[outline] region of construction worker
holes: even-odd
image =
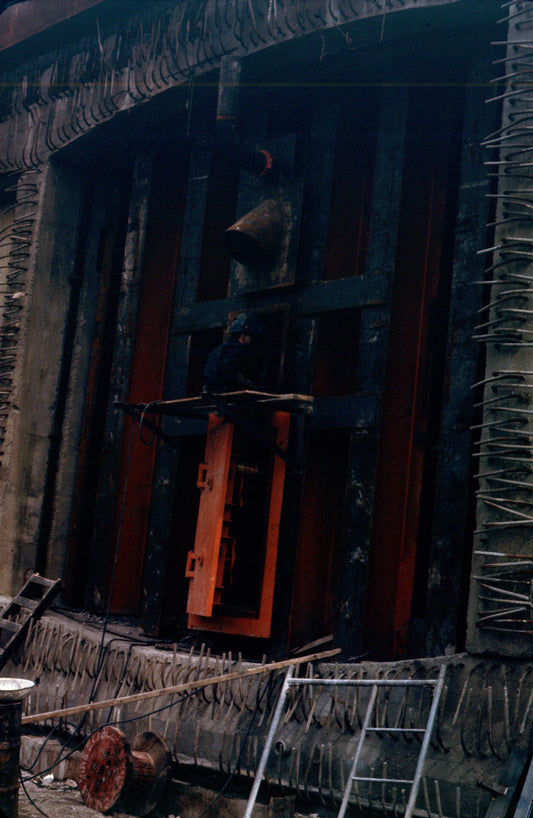
[[[230,327],[228,339],[209,353],[203,372],[205,381],[203,391],[209,393],[217,393],[232,392],[257,388],[258,374],[258,361],[257,342],[264,333],[263,325],[254,315],[240,314],[233,321]]]

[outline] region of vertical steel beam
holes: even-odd
[[[337,630],[338,642],[345,652],[352,655],[360,650],[364,611],[365,590],[367,581],[379,441],[380,411],[374,429],[353,430],[350,444],[342,536],[343,566],[340,577]],[[385,272],[389,278],[391,291],[393,281],[401,195],[408,100],[408,91],[404,89],[390,88],[382,90],[367,266],[367,272]],[[379,407],[383,392],[391,303],[390,298],[383,305],[364,309],[361,320],[360,342],[358,354],[356,392],[366,392],[376,395]]]
[[[148,215],[149,198],[151,189],[153,158],[151,154],[141,154],[137,160],[134,170],[127,231],[124,250],[119,303],[110,387],[108,395],[108,407],[94,522],[90,582],[95,589],[101,604],[105,605],[107,598],[107,576],[109,569],[109,555],[114,553],[116,544],[113,540],[115,514],[120,483],[122,449],[118,444],[123,434],[125,426],[123,413],[114,411],[112,407],[113,401],[127,398],[135,334],[136,319],[140,289],[140,284]],[[94,599],[88,601],[94,604]]]
[[[201,148],[193,150],[190,162],[187,189],[179,267],[173,297],[174,317],[167,354],[167,361],[163,397],[185,397],[190,351],[191,336],[180,331],[177,309],[195,302],[199,277],[205,216],[207,203],[211,151]],[[158,445],[154,469],[153,489],[149,515],[141,622],[144,632],[157,634],[163,611],[165,576],[173,507],[174,479],[179,458],[179,450],[166,445]],[[163,418],[161,429],[171,434],[175,430],[171,420]]]
[[[490,64],[488,59],[470,73],[466,92],[460,172],[448,330],[447,358],[445,380],[448,386],[444,399],[439,443],[432,534],[427,560],[430,567],[427,585],[424,621],[426,655],[441,655],[450,646],[462,647],[457,643],[461,609],[459,597],[462,587],[463,572],[470,562],[464,552],[469,532],[469,516],[472,500],[467,488],[470,483],[473,415],[471,386],[476,380],[479,350],[472,342],[478,311],[482,304],[483,288],[474,282],[482,279],[484,262],[477,253],[485,240],[488,217],[488,182],[481,142],[494,128],[496,110],[485,104]],[[451,606],[450,599],[458,600]]]

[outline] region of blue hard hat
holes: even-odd
[[[264,334],[264,328],[261,322],[254,315],[250,315],[243,313],[236,317],[231,324],[230,329],[230,334],[245,334],[259,337]]]

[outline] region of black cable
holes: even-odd
[[[406,628],[410,625],[412,619],[409,619],[389,636],[384,638],[376,645],[372,648],[365,652],[357,656],[351,657],[346,660],[348,662],[356,662],[360,661],[364,658],[374,653],[378,650],[384,645],[390,642]]]
[[[113,642],[121,640],[121,636],[111,639],[105,644],[105,637],[108,632],[108,624],[110,615],[111,603],[115,580],[121,534],[122,530],[132,451],[135,426],[132,422],[122,496],[118,529],[116,537],[112,571],[106,610],[103,622],[97,662],[95,667],[94,678],[89,696],[88,703],[93,702],[100,673],[102,669],[107,651]],[[73,735],[79,734],[85,723],[89,711],[85,711]],[[149,445],[142,437],[142,427],[145,413],[151,404],[147,404],[144,408],[140,424],[140,437],[144,444]],[[46,743],[50,740],[53,731],[46,737],[34,763],[38,760]],[[61,750],[54,764],[48,769],[53,769],[61,760]],[[125,675],[127,663],[125,661],[122,673],[122,677],[118,684],[120,685]],[[142,641],[136,644],[146,646],[146,642]],[[130,643],[130,651],[134,643]],[[155,432],[153,436],[151,443],[155,438]]]
[[[266,684],[258,697],[244,736],[239,754],[233,769],[227,778],[222,787],[207,806],[195,818],[202,818],[218,801],[223,795],[239,770],[248,739],[262,700],[275,682],[271,673]],[[61,762],[66,760],[75,753],[88,741],[90,737],[102,728],[99,726],[77,744],[64,754],[60,753],[52,765],[36,774],[20,780],[24,791],[30,802],[46,818],[52,818],[48,814],[42,811],[35,803],[27,791],[25,783],[40,777],[51,771]],[[200,693],[198,690],[188,692],[177,700],[150,711],[128,718],[120,719],[107,724],[113,726],[121,725],[133,722],[167,710]]]
[[[52,738],[56,731],[62,726],[61,722],[58,722],[45,737],[33,761],[30,766],[25,766],[22,764],[20,764],[21,769],[27,772],[31,772],[37,763],[47,743],[52,740]]]
[[[151,439],[145,440],[143,436],[143,428],[145,416],[151,407],[154,402],[153,401],[144,405],[139,422],[139,436],[144,445],[148,446],[152,445],[157,435],[158,431],[158,427],[153,415],[151,412],[152,418],[150,424],[152,428],[152,435]]]
[[[30,795],[26,787],[26,782],[20,774],[20,782],[23,790],[26,796],[33,807],[42,815],[46,818],[53,818],[49,814],[45,812],[38,806],[34,800]]]
[[[104,644],[110,613],[111,603],[115,580],[121,534],[122,530],[131,459],[134,430],[134,423],[131,428],[122,496],[118,529],[115,542],[114,556],[106,610],[102,631],[99,649],[99,654],[95,672],[94,679],[88,701],[92,703],[96,690],[96,686],[101,669],[103,665],[103,659],[105,652]],[[80,723],[80,730],[84,723],[86,715],[85,713]]]
[[[196,690],[187,692],[177,700],[161,706],[150,711],[127,718],[118,719],[112,722],[108,722],[106,726],[119,726],[143,719],[169,709],[194,696],[199,695],[200,690]],[[224,786],[224,789],[214,799],[218,799],[227,787],[239,768],[247,739],[263,698],[273,683],[272,675],[270,676],[267,683],[259,696],[256,700],[256,704],[246,731],[242,748],[235,767]],[[100,730],[102,726],[98,726],[86,736],[82,737],[79,742],[72,747],[64,754],[60,753],[54,762],[48,767],[33,775],[26,777],[26,781],[38,778],[53,770],[59,763],[66,760],[83,746],[89,738]],[[71,741],[76,735],[77,729],[70,739]]]
[[[50,766],[26,778],[26,781],[39,778],[51,771],[60,763],[71,757],[75,753],[95,734],[102,728],[99,726],[92,731],[86,736],[82,737],[79,742],[62,755],[62,749],[59,754]],[[127,718],[115,720],[114,722],[108,722],[105,726],[118,726],[140,720],[164,711],[173,707],[178,704],[199,693],[199,691],[192,691],[187,693],[179,699],[166,705],[164,705],[151,711]],[[77,734],[74,733],[71,737],[71,741]]]
[[[259,710],[259,706],[266,692],[273,683],[272,675],[270,675],[266,684],[261,694],[256,700],[256,704],[243,739],[240,751],[234,767],[221,789],[214,797],[210,803],[195,817],[202,818],[217,802],[220,799],[239,770],[243,754],[246,748],[246,743],[249,737],[254,720]]]
[[[45,737],[41,745],[31,766],[27,767],[21,765],[24,770],[30,772],[34,767],[41,755],[47,743],[52,740],[54,733],[64,727],[66,723],[59,721]],[[126,674],[128,665],[129,658],[132,648],[136,646],[145,646],[145,642],[134,642],[132,641],[128,649],[128,654],[122,670],[121,677],[117,682],[115,690],[115,698]],[[80,731],[83,720],[76,724],[71,724],[73,731],[68,737],[71,741]],[[48,769],[52,769],[60,763],[62,750],[60,750],[56,759]],[[120,636],[109,641],[106,646],[106,650],[115,641],[121,641]],[[83,741],[87,740],[83,737]]]

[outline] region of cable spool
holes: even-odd
[[[89,808],[102,812],[108,812],[120,802],[121,807],[140,816],[146,815],[154,809],[163,794],[171,770],[171,757],[168,747],[162,738],[151,732],[142,733],[136,736],[130,744],[121,730],[112,726],[105,726],[93,734],[88,740],[83,751],[78,770],[78,784],[83,801]]]

